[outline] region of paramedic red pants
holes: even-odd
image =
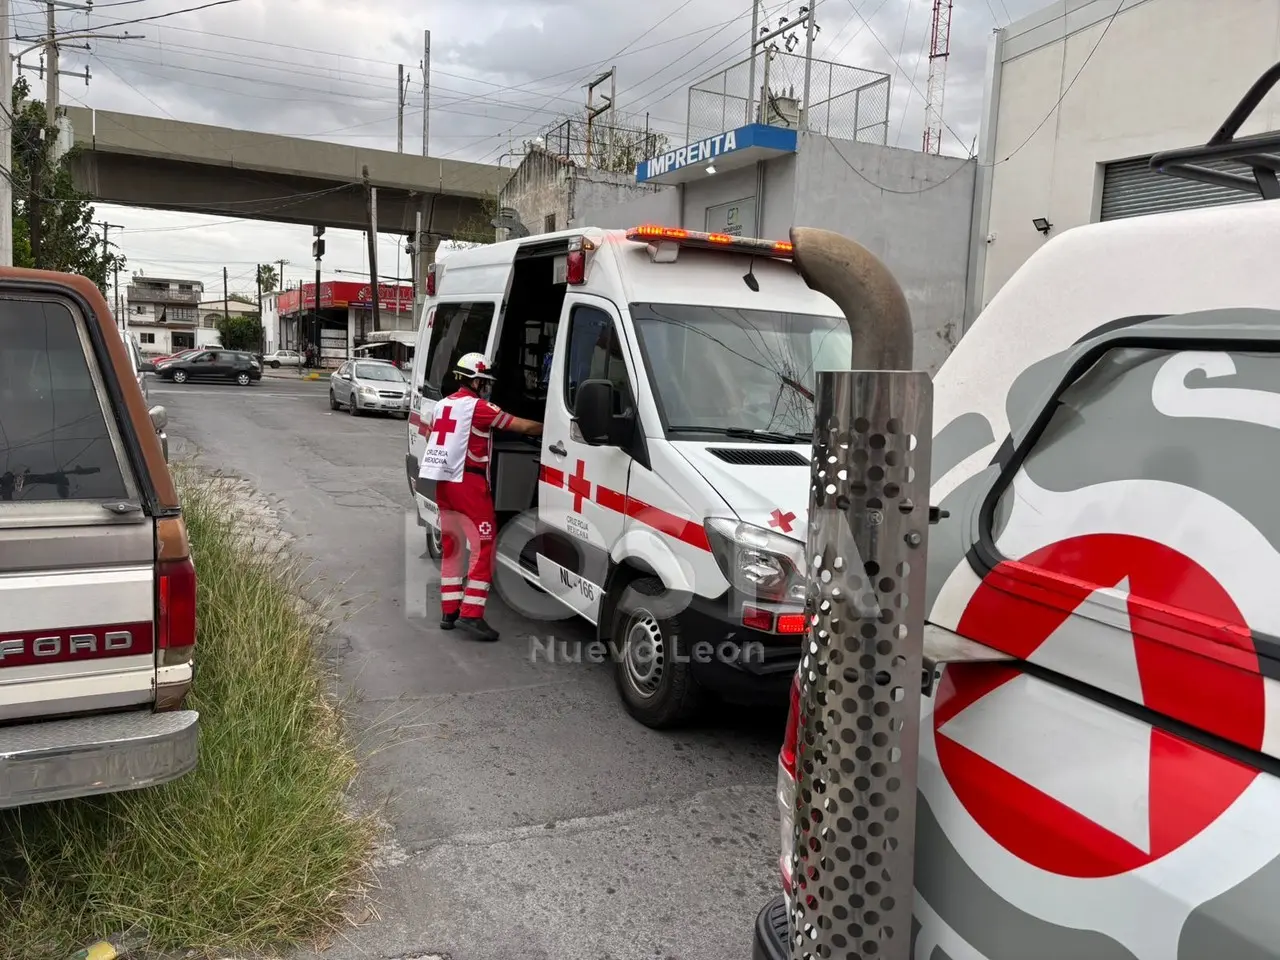
[[[442,613],[447,616],[460,613],[463,618],[483,618],[494,569],[494,548],[496,533],[494,505],[486,475],[467,469],[459,482],[437,482],[436,499],[440,511],[442,538],[441,586]],[[465,541],[470,553],[470,562],[464,579],[462,546]]]

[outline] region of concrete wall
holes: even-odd
[[[633,175],[581,168],[538,147],[530,147],[524,158],[498,196],[499,207],[512,207],[519,213],[521,221],[532,235],[586,223],[600,226],[589,219],[601,211],[614,210],[632,203],[646,204],[664,192],[660,187],[635,183]],[[505,239],[506,230],[500,230],[498,238]],[[547,224],[548,216],[554,216],[554,224]]]
[[[1254,81],[1280,58],[1280,5],[1273,0],[1233,0],[1211,4],[1201,0],[1127,0],[1108,28],[1117,0],[1058,0],[1046,8],[997,32],[989,67],[991,91],[980,153],[989,201],[981,203],[975,237],[977,271],[972,312],[985,305],[1016,270],[1047,239],[1031,225],[1034,217],[1045,217],[1054,225],[1050,235],[1100,218],[1102,164],[1206,142]],[[1280,119],[1280,97],[1271,95],[1241,132],[1247,134],[1276,129]]]
[[[974,161],[930,155],[900,149],[802,134],[796,159],[794,224],[833,230],[852,237],[885,262],[903,287],[912,313],[915,330],[915,367],[935,372],[961,336],[966,296],[975,169]]]
[[[607,204],[600,207],[583,209],[571,222],[569,226],[593,226],[606,229],[622,229],[646,223],[669,225],[680,225],[680,200],[677,188],[669,187],[659,191],[635,197],[628,201],[615,205]]]
[[[740,200],[751,200],[753,209],[759,194],[758,171],[755,165],[745,168],[723,171],[686,184],[684,190],[682,227],[693,230],[707,230],[707,208]],[[795,206],[795,181],[797,157],[783,156],[765,162],[764,202],[763,216],[758,218],[753,232],[755,236],[784,240],[792,223]]]
[[[516,210],[524,226],[533,234],[544,232],[545,218],[555,216],[556,229],[561,229],[567,223],[569,214],[569,194],[568,179],[572,168],[568,162],[536,147],[531,147],[524,158],[498,194],[498,206]],[[505,239],[506,230],[499,230],[499,239]]]

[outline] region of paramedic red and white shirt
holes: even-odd
[[[462,480],[464,469],[487,473],[492,451],[492,431],[509,427],[513,418],[496,405],[479,397],[471,389],[464,388],[437,403],[430,423],[424,429],[428,442],[421,461],[420,474],[423,478],[445,481]]]

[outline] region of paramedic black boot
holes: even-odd
[[[459,618],[459,614],[456,610],[455,612],[443,614],[439,626],[443,630],[453,630]]]
[[[500,639],[500,634],[482,618],[463,617],[458,619],[457,624],[458,628],[466,634],[468,639],[484,642],[494,642]]]

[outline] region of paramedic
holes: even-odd
[[[436,481],[436,502],[439,509],[442,538],[441,589],[442,629],[461,628],[474,640],[497,641],[500,636],[483,618],[494,571],[496,524],[489,471],[493,429],[540,436],[543,424],[509,415],[488,400],[494,379],[491,365],[482,353],[469,353],[459,358],[454,373],[461,388],[435,405],[420,468],[420,477]],[[464,580],[462,548],[464,538],[470,550],[470,563]]]

